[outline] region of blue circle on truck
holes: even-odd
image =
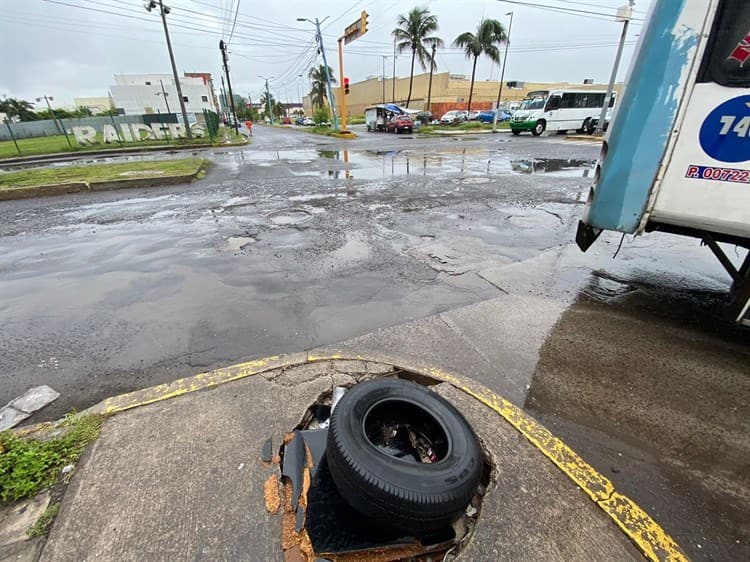
[[[716,160],[724,162],[739,162],[750,161],[750,94],[730,99],[715,108],[707,117],[702,124],[699,135],[700,144],[705,153]]]

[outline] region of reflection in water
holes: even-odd
[[[543,158],[527,158],[525,159],[516,159],[510,161],[512,170],[516,172],[531,174],[569,171],[580,172],[581,168],[590,169],[595,165],[595,160],[581,159],[565,159]]]

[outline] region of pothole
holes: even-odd
[[[236,252],[241,250],[246,246],[257,241],[254,237],[250,236],[234,236],[228,238],[226,242],[227,249],[230,251]]]
[[[472,177],[461,180],[461,183],[471,185],[477,185],[486,184],[490,182],[490,178],[484,177]]]
[[[456,556],[472,537],[492,475],[490,456],[462,415],[437,392],[429,389],[440,382],[401,371],[390,376],[335,387],[324,393],[305,411],[298,426],[286,435],[276,458],[269,439],[262,453],[262,460],[278,462],[281,471],[265,481],[266,508],[271,513],[282,511],[282,548],[286,560],[390,560],[394,561],[445,560],[448,554]],[[379,501],[371,501],[375,493]]]
[[[273,212],[267,215],[267,219],[273,224],[281,226],[298,224],[306,220],[310,217],[311,213],[305,209],[295,208],[286,209]]]

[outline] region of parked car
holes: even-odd
[[[281,122],[283,125],[291,125],[292,123],[292,121],[290,117],[286,116],[284,117],[282,117]]]
[[[386,124],[386,128],[387,132],[402,133],[400,132],[413,133],[413,122],[411,118],[407,115],[396,115]]]
[[[431,112],[427,111],[422,111],[417,113],[414,120],[416,124],[417,122],[423,125],[429,124],[433,122],[433,116]]]
[[[304,125],[305,117],[301,116],[300,116],[295,119],[294,124],[298,126],[302,126]]]
[[[302,122],[302,125],[305,126],[315,126],[315,122],[312,117],[305,117]]]
[[[477,120],[480,113],[481,112],[473,110],[469,112],[467,112],[467,120],[472,121],[473,121]]]
[[[485,110],[479,113],[478,117],[478,121],[485,123],[493,123],[495,118],[495,110],[489,109],[491,110]],[[512,115],[508,112],[504,110],[500,110],[498,117],[498,122],[510,121]]]
[[[456,124],[466,121],[467,116],[467,112],[463,111],[455,110],[451,110],[444,114],[439,122],[443,125],[447,125]]]

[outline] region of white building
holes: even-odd
[[[134,115],[165,113],[173,113],[177,114],[181,111],[174,80],[171,74],[157,74],[123,75],[114,75],[115,84],[109,87],[116,108],[121,114]],[[219,112],[210,73],[187,73],[179,80],[186,108],[188,114],[200,114],[204,109]]]

